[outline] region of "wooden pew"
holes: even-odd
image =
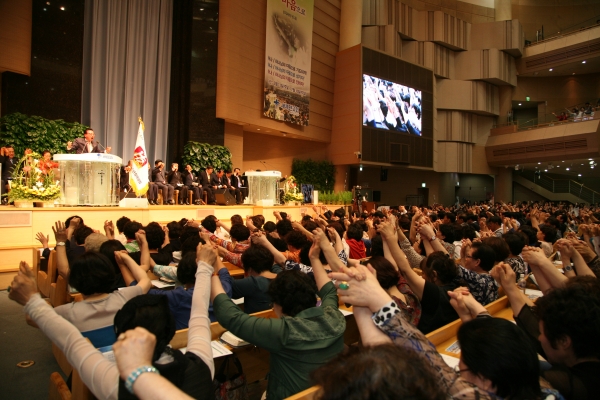
[[[223,261],[223,263],[228,270],[231,276],[235,279],[241,279],[245,277],[245,272],[244,270],[229,262],[225,261]]]
[[[37,275],[37,279],[38,289],[40,293],[43,297],[50,297],[50,288],[52,283],[55,283],[58,275],[57,266],[57,260],[56,251],[52,250],[49,255],[47,272],[42,271],[38,271]]]
[[[50,377],[49,396],[49,400],[70,400],[72,397],[71,392],[68,387],[66,383],[62,377],[58,372],[53,372]]]
[[[315,396],[319,390],[320,386],[314,386],[287,398],[284,400],[312,400],[316,397]]]
[[[462,323],[463,322],[459,319],[426,335],[435,346],[440,354],[445,354],[457,358],[461,355],[455,353],[447,352],[446,349],[456,341],[457,333]],[[505,296],[485,306],[488,311],[493,317],[513,320],[512,311],[508,302],[508,298]]]
[[[53,307],[57,307],[61,305],[66,304],[74,300],[71,295],[67,281],[61,276],[58,276],[56,282],[50,284],[49,297],[50,302]]]

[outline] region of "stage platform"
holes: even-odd
[[[0,236],[2,240],[0,244],[0,288],[6,288],[18,270],[20,260],[26,261],[33,267],[36,254],[42,246],[35,238],[38,231],[49,236],[49,248],[54,248],[55,242],[51,228],[56,221],[65,221],[69,216],[77,215],[83,218],[85,224],[104,233],[103,225],[106,220],[112,220],[114,224],[122,215],[146,225],[151,222],[167,223],[173,221],[178,221],[183,218],[200,220],[209,215],[215,215],[218,219],[229,222],[230,217],[235,214],[239,214],[245,219],[247,215],[263,215],[266,221],[275,221],[273,211],[284,211],[291,215],[292,219],[297,221],[301,219],[301,212],[312,212],[311,205],[297,206],[275,206],[233,205],[229,206],[209,205],[205,206],[185,205],[159,205],[146,208],[98,207],[17,208],[13,206],[0,206]]]

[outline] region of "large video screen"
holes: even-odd
[[[363,126],[417,135],[421,137],[422,103],[422,92],[419,90],[390,81],[363,74]]]

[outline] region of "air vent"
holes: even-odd
[[[394,143],[390,143],[390,163],[399,163],[410,164],[409,149],[410,148],[408,144]]]
[[[587,148],[587,141],[586,139],[582,139],[582,140],[571,141],[569,142],[565,142],[565,148],[573,149],[574,148]]]
[[[552,143],[544,144],[544,147],[546,151],[562,150],[565,146],[565,142],[556,142]]]

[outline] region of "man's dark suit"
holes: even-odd
[[[19,160],[17,157],[10,158],[7,156],[0,156],[0,163],[2,164],[1,187],[1,194],[3,195],[7,192],[6,185],[8,184],[8,180],[12,180],[12,174],[15,166],[18,164]]]
[[[88,151],[88,147],[87,147],[85,138],[76,138],[72,143],[71,149],[70,152],[75,152],[76,154],[89,153],[104,153],[105,151],[100,149],[101,144],[100,146],[99,142],[95,142],[96,144],[92,142],[93,148],[91,152]]]
[[[233,180],[232,182],[233,174],[232,176],[231,174],[229,178],[225,173],[222,178],[223,185],[227,187],[232,196],[236,197],[236,203],[241,205],[242,201],[242,194],[240,190],[233,185]]]
[[[231,176],[231,185],[240,191],[241,195],[241,200],[243,203],[243,200],[247,197],[248,193],[248,188],[243,186],[242,182],[241,177],[240,177],[233,174]]]
[[[153,179],[152,173],[153,171],[149,169],[148,172],[149,188],[147,192],[147,198],[151,204],[157,201],[158,195],[158,186],[154,183],[152,181],[152,177]]]
[[[173,203],[173,187],[167,184],[163,171],[159,168],[155,168],[152,172],[152,179],[154,183],[158,189],[163,191],[163,203]]]
[[[201,186],[203,190],[207,191],[208,195],[207,195],[209,204],[210,203],[214,203],[215,201],[214,191],[212,187],[211,186],[211,176],[209,176],[205,170],[201,170],[199,174],[199,183]]]
[[[182,174],[183,182],[186,187],[194,193],[193,202],[199,203],[202,198],[203,194],[202,193],[203,189],[198,186],[194,186],[193,183],[198,183],[198,179],[193,172],[184,171]]]
[[[179,204],[183,204],[187,201],[188,195],[188,188],[183,185],[183,181],[181,173],[177,170],[178,171],[171,171],[167,175],[167,181],[169,185],[173,187],[174,190],[179,190],[179,196],[178,198]]]

